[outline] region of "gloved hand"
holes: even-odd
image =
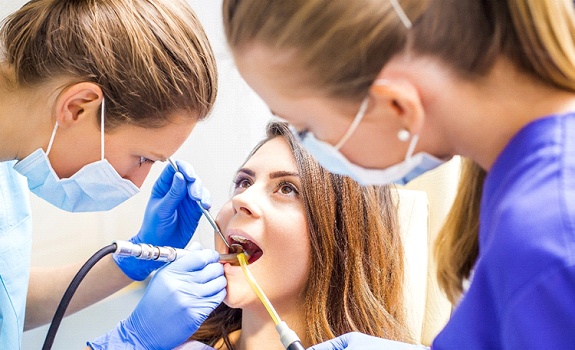
[[[352,350],[419,350],[430,349],[424,346],[409,344],[371,336],[357,332],[351,332],[323,343],[311,347],[307,350],[345,350],[343,349]]]
[[[210,195],[207,189],[203,188],[201,180],[197,177],[191,165],[183,161],[177,161],[179,172],[175,172],[171,165],[167,165],[153,187],[141,228],[138,234],[128,240],[134,244],[145,243],[160,246],[169,246],[177,248],[183,248],[188,244],[196,229],[202,213],[196,200],[200,200],[204,208],[209,209],[211,205],[210,200]],[[138,281],[144,280],[151,272],[162,266],[163,262],[139,260],[133,257],[121,257],[114,255],[114,259],[123,272],[129,277]]]
[[[142,298],[130,316],[118,324],[115,329],[87,344],[95,350],[106,349],[172,349],[187,340],[199,327],[208,316],[223,300],[226,294],[225,288],[227,283],[224,276],[223,267],[218,261],[219,255],[216,251],[209,249],[202,249],[200,243],[194,242],[189,247],[193,252],[182,257],[160,269],[153,277]]]

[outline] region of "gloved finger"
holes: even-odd
[[[195,251],[204,249],[200,242],[194,241],[188,244],[185,249],[191,251]]]
[[[216,263],[219,259],[219,254],[215,250],[209,249],[205,249],[196,251],[192,253],[184,256],[176,260],[168,265],[172,271],[176,271],[187,272],[197,271],[203,269],[207,265],[212,263]]]
[[[224,276],[224,269],[222,263],[212,263],[203,268],[202,270],[194,272],[191,278],[194,282],[199,283],[206,283],[220,276]]]
[[[225,298],[225,294],[227,283],[226,277],[222,275],[206,283],[202,284],[195,284],[193,287],[193,293],[201,298],[212,298],[216,299],[218,297],[224,292],[221,300],[218,300],[221,302]]]
[[[173,177],[176,172],[169,163],[164,169],[159,177],[156,181],[152,189],[152,196],[163,197],[170,188],[173,180]]]
[[[341,336],[311,347],[307,350],[343,350],[347,349],[348,345],[347,338],[348,333]]]
[[[198,178],[193,182],[188,181],[188,193],[191,198],[195,200],[201,200],[202,196],[202,192],[206,189],[203,188],[203,184],[201,179]]]
[[[172,209],[171,212],[175,211],[176,208],[179,203],[186,195],[186,190],[187,186],[186,181],[184,177],[181,173],[174,173],[173,180],[171,186],[168,192],[165,197],[164,205]]]
[[[198,177],[193,168],[192,165],[187,162],[181,160],[177,160],[176,163],[178,167],[178,171],[182,173],[187,181],[192,183],[196,181]]]

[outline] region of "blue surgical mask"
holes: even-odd
[[[393,183],[403,185],[422,174],[446,162],[424,152],[420,152],[414,155],[413,152],[418,141],[418,135],[412,135],[407,153],[404,160],[398,164],[382,169],[370,169],[359,166],[350,162],[339,150],[354,132],[365,114],[369,98],[365,98],[358,112],[349,128],[340,141],[334,146],[318,139],[309,131],[298,132],[291,127],[292,132],[301,142],[306,149],[313,155],[324,168],[333,173],[349,176],[361,185],[384,185]]]
[[[85,212],[110,210],[139,192],[139,188],[130,181],[122,178],[108,161],[104,157],[104,101],[102,101],[101,114],[101,160],[89,164],[85,166],[69,178],[60,179],[51,166],[48,156],[54,140],[58,125],[55,125],[46,153],[40,148],[16,164],[13,169],[28,178],[28,187],[32,192],[57,207],[70,212]]]

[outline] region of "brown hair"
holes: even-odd
[[[217,90],[217,72],[212,51],[202,26],[189,6],[182,0],[32,0],[4,20],[0,33],[3,64],[7,65],[14,74],[14,84],[18,87],[33,87],[59,78],[65,79],[68,85],[80,82],[93,82],[100,86],[106,99],[106,129],[122,124],[133,124],[144,127],[159,127],[165,125],[171,113],[183,111],[201,119],[208,115],[213,105]]]
[[[329,96],[358,101],[368,94],[369,88],[382,68],[394,55],[407,51],[417,54],[436,57],[460,77],[466,79],[477,79],[488,73],[499,57],[505,57],[521,71],[550,86],[575,92],[575,12],[572,0],[486,0],[482,1],[472,0],[404,0],[399,3],[413,24],[408,31],[388,0],[303,0],[281,1],[249,0],[224,0],[223,12],[225,29],[229,44],[238,56],[254,42],[284,52],[293,50],[296,54],[290,63],[295,71],[307,71],[305,84],[324,92]],[[462,280],[468,277],[478,253],[479,205],[485,171],[471,162],[465,162],[457,198],[445,226],[439,235],[437,249],[439,282],[452,302],[456,301],[462,289]]]
[[[390,339],[409,341],[403,303],[404,257],[395,203],[389,186],[377,186],[362,187],[348,177],[329,173],[306,151],[290,132],[286,123],[272,122],[267,127],[267,138],[252,151],[248,159],[267,141],[276,137],[283,137],[289,144],[295,157],[302,186],[301,192],[307,217],[311,246],[311,268],[305,292],[306,325],[307,337],[315,344],[352,331],[356,331]],[[191,338],[212,345],[220,339],[226,339],[230,332],[241,328],[241,310],[229,308],[222,303]],[[226,345],[230,348],[229,340]]]

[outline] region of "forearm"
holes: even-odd
[[[80,263],[61,267],[39,268],[32,268],[31,271],[27,298],[26,313],[24,329],[27,330],[44,325],[50,322],[61,299],[70,282],[84,263]],[[81,283],[73,297],[67,310],[66,315],[72,314],[103,299],[133,282],[118,267],[110,255],[105,257],[94,266]]]

